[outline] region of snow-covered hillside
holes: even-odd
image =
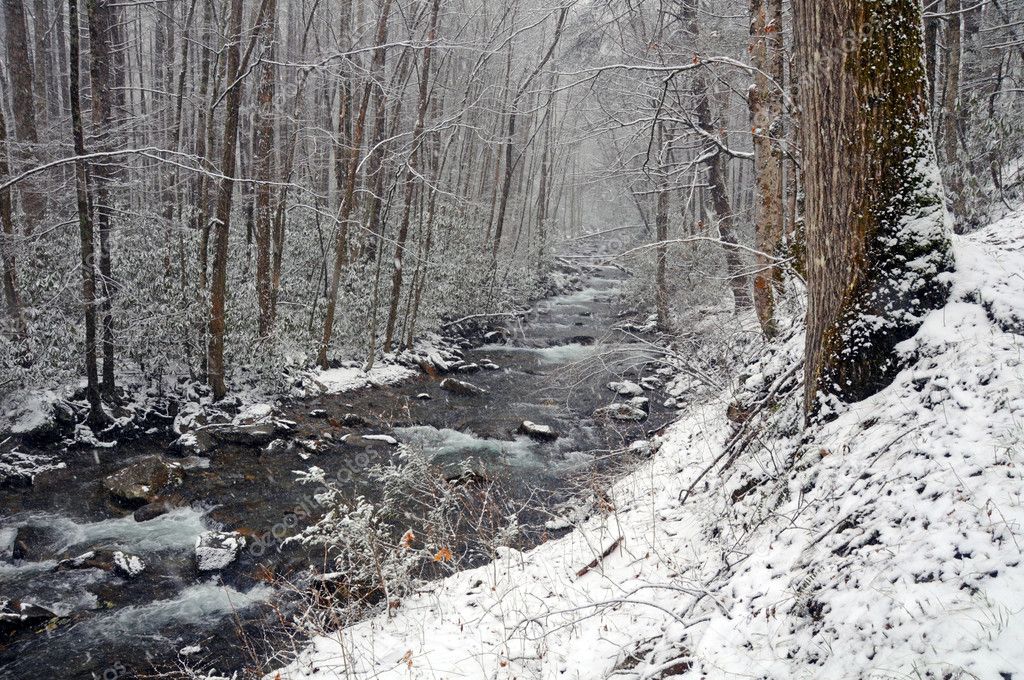
[[[849,408],[830,424],[803,431],[799,426],[801,333],[797,332],[747,371],[741,388],[716,403],[694,404],[661,439],[657,455],[610,490],[611,507],[585,521],[569,535],[525,553],[506,551],[497,562],[433,583],[392,611],[321,639],[280,677],[437,678],[981,678],[999,680],[1024,678],[1024,484],[1024,215],[1022,211],[955,243],[958,267],[949,304],[928,317],[916,337],[902,345],[910,365],[887,390]]]

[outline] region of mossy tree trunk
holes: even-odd
[[[940,275],[952,268],[948,220],[928,117],[921,0],[798,0],[794,3],[801,85],[798,99],[803,113],[802,138],[806,192],[806,233],[808,294],[805,401],[809,414],[827,416],[835,402],[863,400],[888,385],[901,367],[895,346],[915,333],[927,312],[943,306],[949,292]]]

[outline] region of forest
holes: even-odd
[[[1021,469],[1024,294],[1024,0],[109,0],[0,0],[0,277],[0,680],[36,678],[675,678],[1024,678]]]

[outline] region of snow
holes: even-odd
[[[113,554],[114,565],[121,574],[128,578],[133,578],[139,575],[145,570],[146,566],[145,562],[137,556],[127,554],[121,551],[115,551]]]
[[[946,307],[926,314],[917,335],[899,346],[908,363],[889,388],[864,401],[843,408],[831,423],[800,431],[800,331],[743,373],[757,378],[711,399],[692,400],[672,427],[653,442],[659,452],[607,491],[607,507],[574,515],[575,530],[528,552],[502,551],[494,563],[427,584],[392,609],[318,639],[281,674],[280,678],[606,678],[792,678],[945,677],[1010,678],[1024,669],[1024,550],[1021,466],[1024,455],[1024,344],[1020,322],[1024,315],[1024,213],[1017,213],[976,234],[953,240],[959,269],[951,276],[952,294]],[[773,389],[781,401],[740,426],[725,419],[726,406],[737,397],[755,404]],[[721,463],[726,446],[755,424],[760,428],[739,456]]]
[[[408,367],[389,364],[376,365],[368,372],[356,367],[349,367],[325,370],[321,370],[313,375],[312,380],[320,387],[322,392],[334,394],[348,392],[371,386],[394,385],[405,381],[417,375],[417,371]]]
[[[373,441],[379,441],[396,447],[399,443],[397,439],[389,435],[383,434],[370,434],[368,435],[362,435],[362,439]]]

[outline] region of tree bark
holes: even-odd
[[[112,274],[111,239],[110,234],[113,215],[109,183],[115,174],[111,160],[92,166],[92,184],[96,226],[99,234],[100,253],[98,262],[99,268],[100,311],[102,315],[102,350],[103,356],[102,391],[105,398],[113,400],[115,393],[115,348],[113,311],[113,298],[117,289]],[[92,101],[92,119],[98,151],[111,150],[111,131],[116,125],[113,114],[112,59],[113,27],[118,22],[117,9],[111,0],[87,0],[86,4],[90,41],[90,69]]]
[[[816,0],[797,0],[794,4],[800,66],[804,82],[798,98],[803,114],[801,130],[805,176],[808,308],[806,342],[805,403],[809,416],[828,416],[837,402],[851,402],[866,398],[888,385],[901,367],[894,346],[913,335],[928,312],[943,305],[949,292],[940,275],[952,268],[946,209],[928,117],[920,0],[836,0],[827,4]]]
[[[721,151],[721,145],[709,140],[701,150],[701,155],[705,160],[708,176],[708,190],[714,210],[731,290],[736,312],[751,307],[751,301],[748,277],[744,270],[744,262],[737,248],[738,243],[733,228],[733,211],[729,199],[727,184],[728,156]],[[693,79],[692,88],[697,124],[707,138],[721,138],[714,124],[716,119],[712,112],[711,99],[712,94],[702,71],[698,69]],[[696,42],[699,35],[698,0],[684,0],[681,17],[692,40]]]
[[[226,81],[228,88],[225,101],[226,106],[222,157],[220,169],[224,176],[221,180],[213,228],[215,241],[211,288],[210,333],[207,364],[208,380],[217,401],[226,396],[224,354],[226,279],[228,254],[228,244],[235,171],[239,116],[242,88],[236,81],[240,68],[240,52],[242,16],[242,0],[231,0],[228,34],[230,42],[227,46]]]
[[[0,192],[0,265],[3,271],[3,288],[5,304],[14,329],[14,335],[17,340],[26,336],[26,327],[17,280],[17,266],[13,243],[15,236],[13,218],[11,188],[5,186]],[[2,107],[0,107],[0,176],[10,175],[6,121],[4,117]]]
[[[965,186],[962,175],[967,170],[959,160],[959,132],[960,114],[959,107],[962,46],[962,20],[960,0],[946,0],[946,41],[947,57],[945,67],[945,84],[943,92],[942,123],[942,135],[945,176],[953,207],[954,224],[960,223],[958,218],[963,217],[965,212],[964,190]]]
[[[384,349],[385,353],[390,352],[393,341],[403,280],[404,251],[407,243],[416,177],[418,173],[418,161],[424,132],[426,116],[429,104],[429,83],[432,47],[437,38],[438,13],[441,0],[432,0],[430,26],[425,47],[423,51],[419,86],[417,114],[409,160],[404,179],[404,207],[396,241],[389,310],[385,332]]]
[[[85,319],[85,369],[87,381],[86,394],[90,409],[89,421],[93,424],[100,424],[105,418],[102,407],[97,364],[96,337],[97,322],[96,317],[96,287],[94,261],[94,233],[90,200],[90,174],[87,162],[82,157],[86,155],[80,97],[79,46],[79,24],[77,0],[68,0],[69,21],[69,98],[71,109],[71,121],[75,155],[79,157],[76,163],[76,190],[80,243],[80,263],[82,271],[82,294]]]
[[[368,79],[365,83],[358,113],[353,130],[352,149],[346,172],[347,176],[344,193],[340,201],[338,225],[338,236],[335,246],[335,256],[329,290],[323,332],[317,362],[323,369],[328,367],[327,352],[330,345],[342,272],[348,260],[348,221],[353,209],[354,195],[367,110],[373,85],[372,81]],[[371,67],[377,62],[383,63],[386,56],[386,46],[388,31],[388,21],[392,0],[383,0],[378,20]]]
[[[21,169],[26,169],[38,161],[37,155],[38,135],[34,96],[36,79],[28,43],[29,34],[22,0],[3,0],[6,32],[7,60],[11,83],[11,101],[15,133],[14,137],[22,148],[17,161]],[[26,234],[31,234],[42,218],[45,206],[45,197],[39,190],[37,181],[31,179],[18,183],[25,220],[24,228]]]
[[[258,312],[258,331],[261,338],[270,335],[273,323],[271,269],[272,233],[275,211],[271,204],[273,191],[270,183],[273,179],[274,130],[275,120],[273,106],[275,95],[275,68],[268,60],[274,60],[274,47],[276,39],[276,0],[270,0],[268,8],[268,20],[263,32],[263,51],[266,60],[260,66],[261,74],[257,98],[257,107],[253,146],[253,160],[257,183],[255,190],[255,215],[256,269]]]
[[[782,0],[751,0],[750,48],[753,64],[757,71],[748,95],[755,161],[755,194],[754,215],[758,270],[754,278],[754,298],[755,308],[764,336],[770,339],[778,333],[775,317],[774,285],[780,274],[774,263],[781,244],[783,229],[783,156],[781,143],[783,102],[782,93],[783,66],[782,25]]]

